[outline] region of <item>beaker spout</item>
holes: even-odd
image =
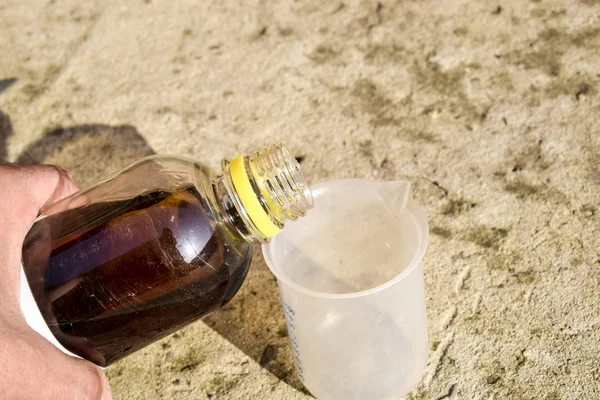
[[[379,194],[382,201],[395,216],[399,215],[407,206],[408,202],[411,197],[411,190],[410,183],[406,181],[390,181],[388,182],[382,182],[379,190]]]

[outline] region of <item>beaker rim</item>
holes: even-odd
[[[418,245],[411,260],[402,271],[390,279],[374,287],[359,291],[348,293],[330,293],[307,288],[297,283],[292,280],[276,266],[272,259],[270,249],[275,247],[277,239],[276,235],[270,243],[262,245],[262,250],[263,256],[268,267],[278,280],[280,282],[297,291],[313,297],[332,299],[353,299],[372,295],[387,289],[393,286],[401,281],[410,274],[415,268],[421,264],[427,250],[429,239],[429,228],[427,219],[425,214],[418,202],[411,198],[408,200],[407,209],[411,215],[415,219],[418,236]],[[312,186],[311,189],[315,202],[318,201],[319,194],[330,185],[342,183],[353,183],[361,185],[380,185],[386,182],[377,181],[366,179],[341,179],[330,181],[322,182]]]

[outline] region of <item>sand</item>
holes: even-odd
[[[301,161],[309,182],[351,177],[410,181],[431,223],[431,243],[424,262],[431,354],[424,378],[408,399],[600,399],[600,120],[600,1],[588,0],[567,3],[553,0],[480,2],[466,0],[375,2],[158,1],[105,2],[2,0],[0,12],[0,160],[54,163],[69,169],[84,186],[150,153],[189,155],[218,169],[220,159],[275,141],[283,141]],[[235,299],[223,310],[111,366],[107,371],[117,399],[308,399],[295,373],[276,285],[257,248],[250,276]]]

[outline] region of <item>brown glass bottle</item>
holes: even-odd
[[[23,268],[33,295],[47,325],[58,342],[68,350],[101,366],[105,366],[165,336],[226,304],[241,286],[251,262],[251,240],[266,240],[269,236],[252,219],[257,217],[243,205],[249,200],[238,193],[226,160],[223,164],[223,174],[213,174],[201,164],[181,159],[154,157],[140,162],[90,189],[46,209],[27,235],[23,250]],[[294,218],[310,207],[311,199],[295,162],[283,148],[276,146],[249,157],[243,156],[241,164],[255,195],[276,228],[282,228],[284,218]],[[131,179],[149,173],[155,183],[145,184]],[[287,184],[274,187],[271,177],[277,175]],[[267,163],[275,161],[269,178]],[[280,198],[287,194],[292,202],[282,202]]]

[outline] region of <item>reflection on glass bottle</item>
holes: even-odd
[[[273,146],[248,156],[243,155],[231,161],[224,160],[222,174],[215,174],[197,162],[171,157],[151,157],[143,160],[87,190],[46,208],[28,234],[23,249],[23,267],[34,297],[46,322],[57,339],[66,349],[101,366],[106,366],[226,304],[237,292],[247,273],[251,259],[251,241],[265,241],[283,227],[284,221],[303,215],[312,204],[312,198],[296,161],[283,146]]]

